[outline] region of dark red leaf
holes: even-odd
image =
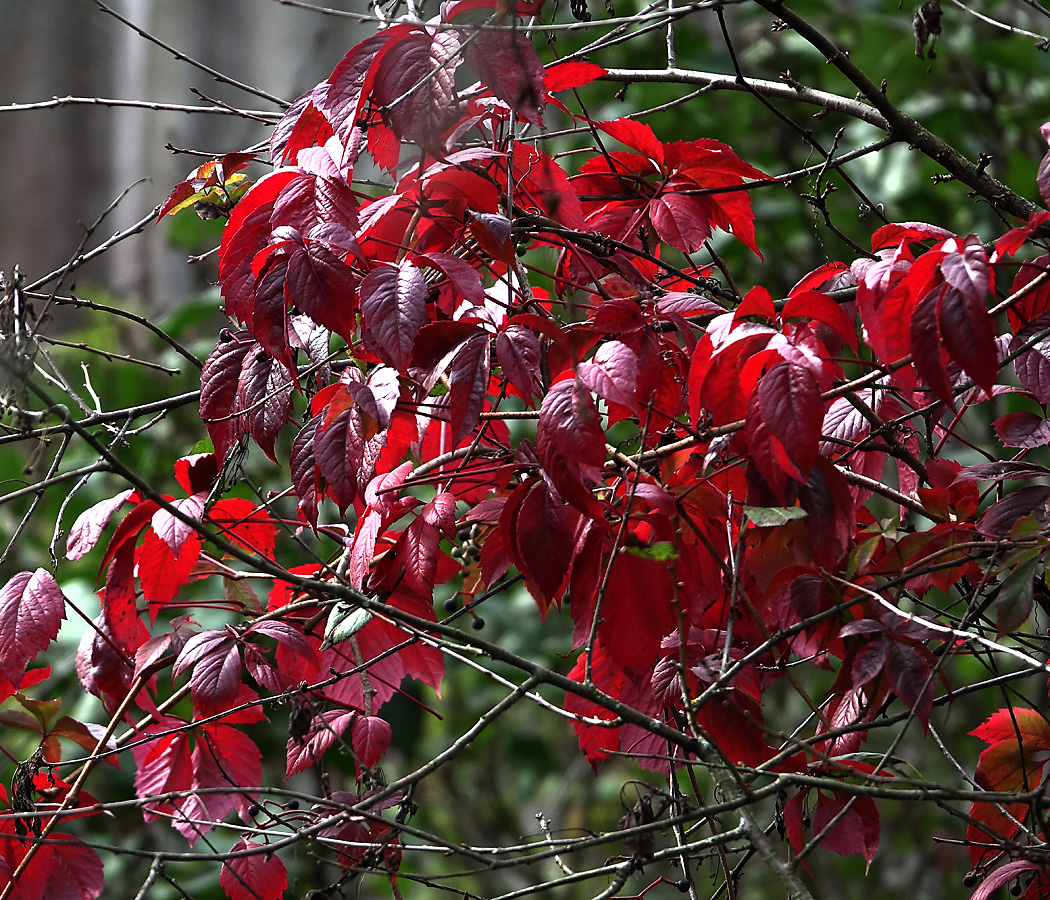
[[[464,43],[463,52],[466,62],[497,98],[505,102],[523,121],[538,125],[546,102],[546,92],[544,88],[544,69],[531,40],[525,33],[516,29],[474,31],[470,41]]]
[[[817,457],[823,413],[819,387],[809,369],[785,361],[775,365],[760,380],[752,393],[747,412],[747,435],[753,458],[767,480],[779,479],[778,471],[798,481],[805,481]]]
[[[294,304],[312,320],[349,341],[355,329],[358,282],[357,275],[341,258],[319,242],[308,241],[288,259],[284,290],[285,298],[290,304]]]
[[[287,887],[287,869],[277,856],[267,851],[265,845],[257,844],[243,837],[229,850],[232,857],[224,861],[220,873],[219,883],[230,900],[280,900]],[[247,854],[242,856],[235,855],[243,852]]]
[[[829,796],[819,791],[816,807],[813,813],[813,834],[821,834],[834,818],[839,817],[821,839],[821,847],[842,856],[857,854],[862,856],[869,867],[878,848],[880,833],[878,809],[870,797],[833,793]]]
[[[449,378],[452,442],[456,446],[477,427],[485,402],[489,385],[489,334],[481,333],[469,338],[459,349],[452,361]]]

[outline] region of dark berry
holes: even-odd
[[[231,341],[233,338],[233,332],[228,328],[222,328],[219,335],[219,342],[224,343]]]
[[[286,803],[286,808],[289,810],[297,810],[300,808],[300,804],[298,800],[291,800]]]
[[[977,876],[973,873],[968,873],[963,880],[964,887],[968,888],[972,888],[977,884],[978,880]]]
[[[463,527],[457,530],[456,535],[457,539],[462,542],[468,540],[471,535],[471,529],[468,525],[467,527]]]
[[[690,888],[690,881],[686,877],[677,882],[676,886],[678,891],[683,894],[688,892]]]
[[[451,612],[455,611],[458,607],[457,601],[455,597],[450,597],[445,600],[443,604],[446,611]]]
[[[1023,890],[1023,886],[1018,882],[1011,886],[1010,891],[1011,896],[1020,896]]]
[[[485,622],[483,618],[479,617],[475,617],[471,623],[471,627],[475,630],[480,630],[484,628]]]
[[[259,805],[254,804],[249,807],[247,812],[249,817],[255,817],[259,815],[262,811]]]

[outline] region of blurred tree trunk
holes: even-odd
[[[0,169],[6,177],[0,216],[0,270],[20,264],[30,280],[65,264],[83,237],[84,231],[120,193],[143,178],[91,237],[95,244],[144,216],[201,159],[166,153],[164,145],[215,152],[245,147],[266,138],[263,124],[223,115],[198,115],[145,109],[65,106],[48,111],[5,113],[0,120]],[[276,105],[221,83],[156,46],[99,9],[89,0],[3,0],[0,4],[0,105],[72,95],[143,99],[182,104],[200,103],[189,88],[242,108],[278,113]],[[367,26],[262,0],[109,0],[115,10],[181,52],[232,77],[290,101],[326,76]],[[207,285],[214,265],[186,266],[186,251],[168,245],[165,227],[150,227],[149,238],[121,247],[77,275],[78,282],[100,285],[157,313]],[[326,4],[337,9],[364,8],[350,0]]]

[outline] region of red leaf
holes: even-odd
[[[96,851],[72,835],[52,832],[48,839],[49,843],[38,846],[34,855],[9,895],[12,900],[94,900],[101,895],[104,887],[103,865]],[[34,845],[13,834],[14,824],[9,818],[0,829],[0,889],[10,886],[10,876]]]
[[[939,296],[950,289],[945,285],[930,292],[918,303],[911,318],[910,333],[915,369],[930,388],[941,400],[954,409],[954,398],[947,372],[948,355],[943,348],[938,318]]]
[[[354,752],[357,757],[365,767],[372,768],[381,758],[390,744],[392,735],[391,725],[385,720],[375,716],[359,716],[354,719],[352,730],[352,744]]]
[[[823,414],[819,386],[808,369],[785,361],[775,365],[761,378],[752,393],[748,406],[746,432],[755,463],[771,485],[780,478],[781,472],[798,481],[805,481],[817,457]]]
[[[183,720],[164,715],[160,721],[147,726],[138,736],[145,738],[157,735],[146,743],[137,743],[131,748],[137,769],[134,781],[136,794],[141,799],[146,800],[151,797],[173,791],[185,791],[191,788],[193,777],[188,733],[184,730],[170,731],[186,724]],[[149,802],[143,806],[143,818],[148,822],[161,817],[161,813],[176,811],[176,806],[184,800]]]
[[[136,559],[143,596],[151,606],[151,616],[155,618],[159,607],[169,603],[188,581],[199,557],[202,543],[201,538],[195,533],[188,535],[176,556],[168,545],[149,528],[141,545],[137,548]]]
[[[553,384],[542,402],[537,429],[537,452],[546,473],[563,497],[583,512],[600,515],[600,508],[590,492],[590,486],[599,479],[599,468],[605,463],[605,442],[596,407],[586,387],[577,378],[567,378]]]
[[[648,203],[648,214],[658,236],[673,247],[686,253],[695,253],[702,249],[711,234],[711,225],[705,198],[679,193],[679,186],[672,184]]]
[[[371,344],[382,359],[401,373],[405,373],[412,358],[412,349],[417,334],[427,320],[426,305],[428,289],[422,273],[415,265],[403,260],[397,267],[384,266],[373,270],[362,281],[360,291],[364,328]]]
[[[78,516],[68,535],[66,558],[70,560],[78,560],[93,549],[115,511],[126,501],[131,499],[136,492],[132,489],[128,489],[109,499],[101,501],[86,510]]]
[[[604,68],[594,63],[579,60],[560,63],[556,63],[547,68],[544,81],[546,89],[549,93],[572,88],[582,87],[607,74]]]
[[[569,573],[572,555],[574,518],[542,479],[530,486],[520,486],[505,505],[500,522],[500,531],[510,537],[512,559],[526,580],[526,585],[536,602],[543,619],[556,598],[560,601],[560,592]]]
[[[813,813],[813,835],[820,834],[837,815],[842,815],[823,837],[820,844],[824,848],[839,855],[861,854],[869,867],[878,848],[880,834],[878,810],[871,797],[856,796],[834,793],[829,796],[821,792],[818,796],[816,807]]]
[[[518,143],[514,149],[513,165],[515,201],[526,210],[535,210],[553,220],[575,230],[584,230],[586,226],[582,206],[578,196],[564,171],[550,155],[525,143]],[[591,65],[584,63],[568,63],[564,65]]]
[[[186,539],[195,532],[194,526],[184,521],[166,509],[162,508],[156,511],[151,519],[150,527],[155,534],[177,555]],[[190,519],[199,522],[209,494],[203,492],[186,498],[171,501],[172,506]]]
[[[285,170],[272,173],[260,179],[237,204],[224,230],[219,253],[219,281],[226,304],[226,312],[250,327],[252,321],[256,273],[251,268],[257,253],[267,246],[271,233],[270,219],[275,200],[284,186],[299,176],[295,171]]]
[[[320,760],[336,740],[340,738],[357,715],[356,711],[336,710],[327,710],[319,716],[314,717],[306,734],[299,740],[293,737],[289,737],[286,748],[286,779],[305,770]]]
[[[191,756],[193,774],[192,789],[208,788],[221,789],[217,792],[193,794],[178,803],[185,818],[175,820],[174,825],[192,845],[204,833],[220,822],[235,807],[246,817],[252,796],[242,789],[262,784],[261,754],[252,740],[231,725],[211,724],[196,730],[196,743]]]
[[[9,580],[0,591],[0,671],[13,684],[19,684],[29,663],[57,637],[61,622],[65,617],[66,599],[54,578],[46,569],[39,568],[34,572],[20,572]]]
[[[958,363],[976,384],[990,396],[999,370],[995,326],[984,305],[982,293],[980,298],[949,287],[940,296],[938,306],[938,325],[943,345],[953,360]]]
[[[286,890],[288,881],[286,868],[279,858],[266,850],[266,846],[243,838],[230,849],[231,858],[224,861],[221,869],[219,883],[230,900],[279,900]],[[235,856],[242,852],[248,855]]]
[[[659,165],[663,163],[664,157],[664,147],[649,126],[628,118],[620,118],[615,120],[595,123],[601,130],[628,146],[638,151]]]
[[[941,227],[916,222],[892,223],[881,227],[872,234],[872,252],[888,247],[895,247],[907,242],[938,241],[953,237],[951,232]]]

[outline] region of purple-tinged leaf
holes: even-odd
[[[305,245],[289,257],[286,273],[285,298],[316,322],[349,341],[354,331],[358,286],[357,275],[342,259],[326,247],[315,241],[307,241]]]
[[[238,643],[227,631],[204,631],[193,636],[186,642],[173,667],[173,673],[177,676],[189,670],[191,694],[195,704],[204,703],[210,707],[221,706],[236,697],[241,687],[241,663]]]
[[[171,550],[173,554],[177,556],[184,542],[196,530],[192,525],[162,508],[156,511],[151,520],[151,529]],[[172,501],[172,506],[194,521],[199,522],[203,513],[208,495],[205,491],[189,497]]]
[[[1026,411],[1005,414],[995,422],[996,434],[1005,446],[1032,449],[1046,445],[1050,440],[1050,420]]]
[[[290,449],[289,462],[291,481],[298,499],[298,506],[307,522],[316,529],[318,512],[317,475],[313,444],[317,427],[323,421],[323,416],[315,416],[306,423],[294,440]]]
[[[287,369],[260,348],[245,357],[238,382],[236,404],[238,411],[244,415],[244,429],[270,459],[277,462],[274,452],[275,440],[282,427],[290,420],[292,385],[291,377]]]
[[[653,198],[648,205],[649,217],[658,236],[672,247],[686,253],[692,253],[700,251],[711,234],[711,225],[707,209],[702,201],[705,198],[684,194],[676,189],[669,189]]]
[[[312,720],[306,734],[299,740],[289,738],[286,749],[286,779],[305,770],[321,759],[334,742],[340,738],[357,715],[354,711],[336,709],[326,711]]]
[[[453,434],[453,444],[456,445],[472,432],[479,422],[489,385],[489,334],[483,333],[469,338],[461,347],[452,361],[449,380],[450,394],[451,429]]]
[[[510,384],[524,399],[529,400],[541,392],[540,368],[542,356],[542,352],[538,337],[533,331],[517,324],[511,324],[498,333],[496,339],[496,350],[497,360],[505,376]]]
[[[367,97],[366,90],[374,74],[374,66],[391,46],[396,46],[399,38],[412,30],[410,25],[396,25],[358,43],[349,51],[335,68],[325,85],[319,85],[312,99],[317,108],[322,111],[331,123],[335,133],[345,146],[350,143],[353,131],[360,117],[361,110]]]
[[[324,428],[315,434],[313,442],[313,453],[318,470],[327,482],[328,492],[342,514],[355,499],[358,489],[358,473],[363,468],[364,434],[360,411],[352,408],[343,411]]]
[[[469,263],[451,254],[440,252],[433,252],[425,254],[416,254],[416,261],[430,266],[441,272],[458,293],[472,305],[482,305],[485,301],[485,294],[479,273]]]
[[[633,413],[638,413],[638,405],[635,397],[639,373],[639,365],[637,355],[630,347],[619,341],[610,341],[601,345],[591,361],[582,363],[578,366],[577,373],[581,381],[599,396],[610,402],[624,406]]]
[[[518,29],[504,30],[488,30],[475,32],[464,45],[463,52],[467,63],[497,98],[505,102],[524,121],[538,126],[546,101],[546,92],[544,86],[544,69],[530,38]]]
[[[455,84],[455,72],[461,60],[460,37],[455,31],[431,32],[413,25],[410,30],[399,34],[392,50],[377,61],[372,99],[376,104],[389,110],[390,125],[397,134],[427,150],[440,152],[443,148],[442,138],[445,131],[454,120],[458,106]]]
[[[259,349],[259,345],[245,332],[239,332],[220,342],[205,362],[201,376],[200,417],[208,429],[215,451],[216,460],[221,465],[230,449],[245,432],[244,420],[238,413],[238,389],[245,359],[249,353]]]
[[[396,267],[386,266],[375,269],[363,278],[360,288],[360,300],[365,330],[370,343],[381,358],[401,373],[405,373],[412,359],[412,350],[416,336],[427,320],[426,302],[429,291],[421,270],[409,261],[403,261]]]
[[[938,326],[942,343],[953,360],[959,364],[973,381],[990,396],[998,374],[999,365],[994,323],[988,313],[983,301],[984,295],[977,296],[949,287],[941,295],[938,305]]]
[[[1032,393],[1038,402],[1045,405],[1050,403],[1050,335],[1043,334],[1050,326],[1050,317],[1044,314],[1024,327],[1010,341],[1010,351],[1015,352],[1027,346],[1014,360],[1014,366],[1021,385]]]
[[[1014,527],[1019,520],[1030,515],[1042,529],[1050,525],[1050,509],[1047,502],[1050,497],[1050,485],[1031,485],[1017,489],[992,505],[984,512],[978,521],[977,528],[982,535],[994,539],[1001,539],[1009,537]]]
[[[961,243],[956,239],[949,240],[941,248],[945,253],[940,265],[946,281],[969,300],[984,305],[984,301],[993,284],[993,279],[986,251],[976,234],[969,234]]]
[[[94,548],[115,511],[134,494],[134,489],[128,489],[107,500],[100,501],[80,514],[74,523],[68,535],[66,557],[70,560],[79,560]]]
[[[970,900],[987,900],[1002,887],[1018,879],[1024,872],[1034,872],[1039,873],[1045,871],[1037,863],[1025,860],[1019,860],[1007,864],[988,875],[977,889],[971,896]],[[1050,203],[1050,184],[1043,195],[1044,201]]]
[[[668,292],[658,298],[656,302],[657,311],[662,315],[668,315],[675,314],[685,316],[711,312],[720,314],[727,311],[715,302],[697,293],[689,292]]]
[[[350,380],[343,380],[347,390],[353,397],[361,411],[376,421],[383,430],[390,427],[391,418],[400,395],[400,384],[397,372],[386,366],[378,366],[369,376],[367,383]]]
[[[1006,460],[972,465],[964,468],[957,473],[953,483],[985,480],[999,482],[1012,479],[1043,478],[1050,477],[1050,469],[1031,462]]]
[[[54,578],[46,569],[39,568],[34,572],[20,572],[8,581],[0,591],[0,670],[14,686],[20,684],[28,664],[57,637],[61,622],[65,617],[66,599]]]

